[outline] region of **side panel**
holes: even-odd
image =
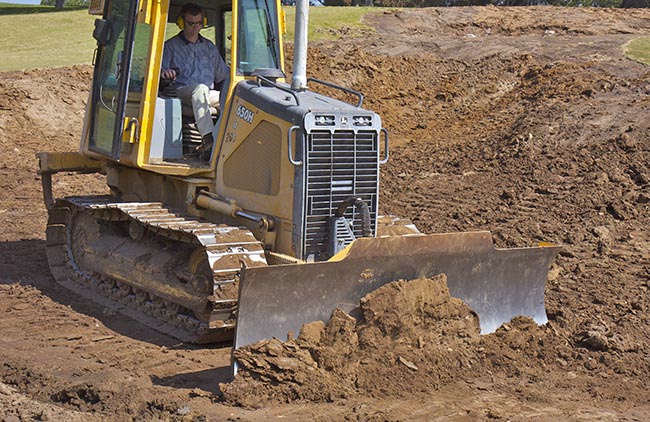
[[[259,193],[264,195],[277,196],[280,190],[282,158],[282,132],[281,127],[267,120],[262,120],[249,134],[223,163],[224,185],[230,188]]]
[[[223,137],[219,150],[217,170],[217,193],[236,200],[238,205],[246,210],[272,216],[275,220],[277,233],[275,251],[292,255],[296,254],[291,249],[291,239],[293,227],[294,168],[287,159],[288,154],[287,137],[292,123],[272,113],[265,111],[257,105],[240,97],[236,90],[228,112],[222,124]]]

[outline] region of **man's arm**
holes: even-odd
[[[172,50],[173,50],[171,43],[168,40],[164,45],[163,54],[161,64],[161,75],[163,79],[173,80],[177,77],[176,72],[172,67],[171,63],[173,54]]]

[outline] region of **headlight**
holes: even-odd
[[[371,126],[372,124],[372,117],[370,116],[354,116],[353,119],[353,125],[356,126]]]
[[[332,115],[316,115],[315,118],[315,125],[320,126],[334,126],[335,124],[335,117]]]

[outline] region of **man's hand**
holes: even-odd
[[[162,74],[162,78],[164,79],[171,80],[175,80],[177,75],[176,71],[173,69],[166,69],[168,70],[163,70]]]

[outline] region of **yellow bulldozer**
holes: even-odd
[[[297,1],[293,77],[286,77],[282,41],[284,14],[279,0],[196,0],[204,13],[203,34],[215,44],[230,71],[221,88],[219,111],[214,116],[213,145],[207,156],[196,153],[201,137],[179,98],[164,94],[161,67],[165,41],[180,31],[176,26],[183,3],[177,0],[91,0],[90,13],[98,15],[93,34],[98,43],[93,60],[94,71],[79,152],[38,153],[45,202],[48,209],[47,256],[55,281],[105,306],[112,307],[185,342],[203,343],[233,340],[236,347],[298,331],[303,323],[328,319],[335,308],[354,313],[362,296],[393,280],[446,275],[451,294],[467,302],[479,315],[482,332],[490,332],[516,315],[527,315],[545,324],[544,292],[547,273],[559,247],[551,245],[512,249],[495,249],[489,231],[422,235],[408,220],[379,214],[380,167],[389,160],[388,135],[378,114],[363,108],[363,94],[337,84],[306,77],[308,0]],[[59,173],[104,173],[110,194],[53,198],[52,175]]]

